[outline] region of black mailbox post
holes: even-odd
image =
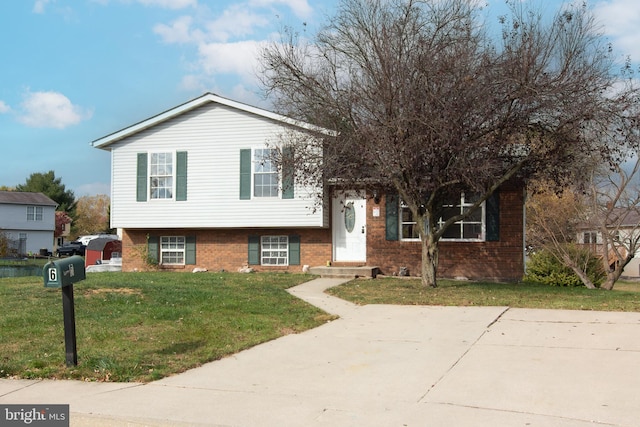
[[[61,288],[62,292],[65,342],[66,362],[67,366],[77,366],[76,333],[73,288],[73,284],[86,278],[84,259],[80,256],[73,256],[66,258],[49,262],[43,267],[44,287]]]

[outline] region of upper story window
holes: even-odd
[[[150,180],[150,199],[172,199],[173,197],[174,174],[173,159],[173,153],[169,152],[165,152],[163,153],[150,153],[150,160],[149,172]]]
[[[447,229],[442,237],[442,240],[458,240],[462,241],[475,240],[485,240],[484,231],[486,227],[485,202],[478,209],[463,220],[456,222]],[[462,193],[460,199],[451,200],[443,206],[443,213],[436,223],[441,227],[446,221],[454,216],[461,214],[466,213],[474,203],[478,200],[476,195]],[[405,203],[400,203],[400,214],[401,240],[419,240],[420,238],[413,215]]]
[[[277,168],[273,163],[272,158],[275,154],[275,149],[260,148],[262,149],[253,149],[253,197],[278,197],[278,172]]]
[[[41,206],[27,206],[27,212],[26,210],[27,217],[27,221],[42,221],[43,219],[43,207]]]

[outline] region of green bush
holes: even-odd
[[[573,270],[562,263],[548,250],[540,250],[532,254],[527,263],[527,272],[524,279],[529,282],[534,282],[554,286],[576,287],[584,285],[580,278],[573,271]],[[570,254],[572,258],[578,260],[578,265],[587,265],[586,273],[595,286],[599,286],[603,281],[606,276],[602,268],[601,261],[588,250],[574,245],[565,248]]]

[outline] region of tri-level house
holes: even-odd
[[[246,266],[258,271],[281,270],[302,271],[304,266],[346,265],[353,266],[375,266],[384,274],[396,274],[403,268],[411,274],[420,274],[420,239],[412,233],[411,217],[396,196],[370,193],[334,193],[331,188],[309,188],[288,180],[287,170],[279,171],[272,162],[271,150],[279,148],[286,152],[286,139],[302,132],[320,138],[332,132],[258,108],[207,93],[193,100],[94,141],[92,146],[112,152],[111,226],[118,229],[123,245],[123,271],[143,269],[154,263],[163,269],[183,269],[190,272],[196,267],[213,271],[224,270],[233,271]],[[473,217],[458,225],[441,244],[441,267],[439,272],[442,276],[518,280],[523,274],[523,210],[524,192],[520,186],[505,187]],[[463,195],[449,209],[464,209],[470,198]],[[325,195],[323,203],[318,203],[317,192]]]
[[[16,255],[23,256],[31,253],[36,254],[42,252],[51,253],[54,241],[55,221],[55,211],[57,203],[41,193],[5,191],[0,191],[0,231],[8,243],[8,255]]]

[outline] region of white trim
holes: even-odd
[[[94,140],[91,144],[93,147],[105,149],[110,145],[120,140],[128,137],[144,130],[208,103],[213,102],[283,123],[307,130],[320,133],[329,136],[334,136],[338,133],[334,131],[320,127],[259,108],[228,99],[208,92],[201,96],[178,106],[130,126],[98,139]]]

